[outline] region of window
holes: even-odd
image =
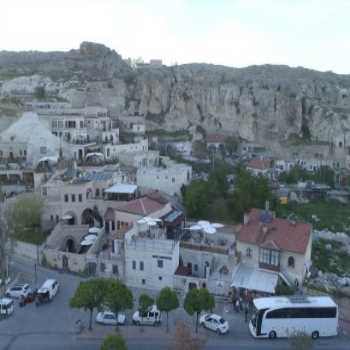
[[[145,285],[146,284],[146,280],[144,279],[142,279],[142,285]]]
[[[162,281],[162,276],[160,276],[158,277],[159,281]]]
[[[132,262],[132,269],[135,270],[136,270],[136,262],[134,259]]]
[[[163,262],[164,264],[163,260],[157,260],[157,264],[158,268],[163,268]]]
[[[139,268],[142,272],[144,269],[144,262],[142,261],[141,260],[139,264]]]
[[[194,271],[197,272],[198,270],[198,266],[196,263],[194,266]]]
[[[313,307],[315,308],[306,307],[301,308],[284,308],[276,310],[270,311],[266,316],[267,319],[276,318],[332,318],[336,317],[336,308],[332,307],[325,307],[321,308]]]
[[[172,177],[172,183],[175,183],[175,179],[176,178]]]
[[[116,230],[115,229],[115,221],[113,220],[111,221],[112,227],[112,231]]]
[[[47,154],[47,147],[45,146],[41,146],[40,149],[40,154],[42,155]]]
[[[69,197],[68,194],[65,194],[64,197],[64,201],[67,202],[69,201]]]
[[[294,268],[295,266],[295,261],[293,256],[289,256],[288,261],[288,267],[290,267]]]
[[[110,157],[110,150],[111,149],[107,148],[107,157]]]
[[[78,197],[79,202],[82,202],[82,194],[79,194]]]
[[[59,221],[59,217],[60,216],[56,215],[56,223],[60,222]]]
[[[98,188],[96,188],[95,195],[97,197],[101,196],[100,195],[100,189]]]
[[[84,126],[84,122],[82,121],[80,121],[80,128],[83,128]]]
[[[47,196],[47,187],[43,187],[42,190],[42,194],[43,196]]]
[[[275,250],[265,249],[266,248],[262,248],[260,249],[259,262],[261,263],[274,266],[279,266],[279,252]]]
[[[72,194],[71,197],[71,201],[74,202],[75,202],[76,199],[75,194]]]
[[[248,247],[246,250],[246,255],[247,257],[251,257],[252,255],[252,249]]]
[[[54,220],[54,216],[52,214],[50,217],[51,222],[55,221]]]

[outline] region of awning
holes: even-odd
[[[162,217],[162,220],[167,223],[173,223],[178,219],[182,217],[183,213],[181,211],[177,210],[172,210],[172,211]]]
[[[129,184],[125,184],[119,183],[121,184],[115,184],[109,188],[105,190],[105,193],[118,193],[129,194],[133,194],[137,189],[137,185]]]
[[[231,287],[241,288],[274,294],[275,290],[278,280],[278,272],[271,272],[264,270],[256,269],[240,264],[237,269],[233,274],[232,282]]]

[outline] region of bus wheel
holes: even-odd
[[[271,331],[269,334],[269,338],[271,339],[275,339],[277,336],[275,331]]]
[[[312,336],[311,334],[312,338],[313,339],[317,339],[319,336],[319,332],[317,331],[312,332]]]

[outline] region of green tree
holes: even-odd
[[[129,309],[132,309],[133,305],[133,297],[132,293],[128,287],[119,280],[109,279],[106,292],[105,302],[105,306],[109,308],[116,316],[117,321],[118,319],[119,312]],[[118,328],[118,323],[115,327]]]
[[[209,292],[206,288],[196,289],[198,288],[191,288],[187,293],[184,302],[184,308],[186,312],[190,315],[196,314],[196,333],[198,333],[198,326],[199,316],[202,311],[207,311],[212,310],[215,306],[215,301],[213,296]]]
[[[234,136],[229,136],[225,139],[224,143],[225,149],[231,156],[236,152],[238,148],[239,142],[238,138]]]
[[[107,281],[101,278],[95,278],[89,280],[80,282],[80,283],[73,296],[70,300],[70,307],[75,308],[81,309],[88,310],[90,314],[89,317],[89,330],[92,330],[92,318],[94,310],[101,308],[104,303],[106,297],[106,293]]]
[[[10,210],[10,220],[9,222],[13,231],[14,237],[19,240],[35,244],[39,244],[43,242],[44,237],[41,230],[41,216],[43,208],[43,201],[39,196],[35,195],[25,195],[17,199],[13,205]]]
[[[162,312],[166,312],[167,320],[166,324],[166,328],[167,332],[169,331],[168,318],[169,312],[178,308],[179,307],[179,303],[176,292],[170,288],[168,287],[164,287],[160,292],[156,301],[157,306],[160,311]]]
[[[146,313],[149,309],[154,303],[154,299],[147,294],[144,293],[139,296],[139,310],[141,314],[142,314]]]
[[[252,175],[249,171],[241,167],[239,167],[236,171],[235,189],[231,197],[230,206],[233,213],[234,219],[237,221],[241,221],[244,213],[249,209],[254,207],[259,208],[264,208],[266,201],[270,201],[272,205],[275,201],[275,200],[270,187],[268,181],[265,177],[261,176],[256,176]]]
[[[190,185],[185,188],[184,195],[184,204],[186,208],[187,215],[192,218],[204,218],[207,216],[209,199],[209,195],[208,182],[201,180],[194,180]]]
[[[206,143],[203,141],[202,141],[196,140],[198,141],[194,141],[192,147],[192,152],[193,156],[199,159],[206,159],[208,156],[208,152]]]
[[[120,335],[108,335],[104,340],[102,344],[100,349],[103,350],[127,350],[127,346],[125,341],[123,337]]]
[[[45,87],[41,86],[39,86],[35,88],[34,95],[36,98],[40,100],[45,99],[46,95],[46,92]]]

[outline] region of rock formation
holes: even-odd
[[[84,42],[79,49],[64,53],[60,52],[45,53],[35,52],[0,52],[0,76],[17,76],[37,74],[41,75],[41,84],[48,79],[44,85],[57,88],[58,96],[67,99],[77,106],[88,104],[100,104],[109,107],[114,115],[123,114],[135,114],[144,115],[150,128],[162,128],[169,131],[188,129],[192,130],[199,125],[205,130],[238,135],[243,139],[279,147],[289,143],[305,144],[318,143],[332,145],[345,149],[350,145],[350,75],[339,75],[329,72],[324,73],[306,69],[272,65],[254,66],[240,69],[202,64],[193,64],[155,68],[147,66],[134,70],[115,52],[102,45]],[[8,86],[17,85],[12,81],[3,83],[2,94],[8,93]]]

